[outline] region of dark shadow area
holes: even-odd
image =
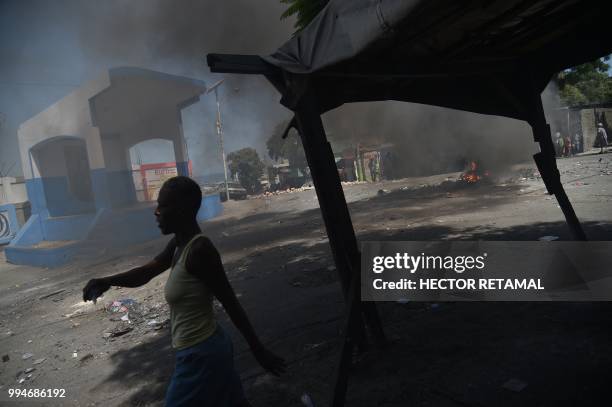
[[[116,366],[112,374],[94,388],[94,391],[103,393],[106,387],[122,387],[127,393],[131,389],[139,389],[132,394],[124,405],[137,406],[163,401],[169,380],[174,368],[174,356],[170,345],[171,341],[169,329],[163,329],[159,334],[143,343],[114,353],[110,355],[111,361]],[[131,337],[136,338],[132,333]]]
[[[606,392],[612,357],[607,349],[611,332],[612,304],[606,303],[379,303],[379,310],[391,345],[384,351],[373,349],[357,357],[349,381],[348,406],[506,406],[589,405]],[[247,393],[254,406],[301,406],[300,395],[307,393],[320,405],[326,405],[331,394],[344,323],[345,307],[319,207],[296,213],[289,208],[285,211],[259,213],[236,219],[213,220],[203,224],[204,233],[211,237],[221,253],[244,250],[245,254],[225,263],[232,285],[262,340],[287,360],[289,371],[280,379],[270,377],[257,365],[244,341],[221,309],[217,310],[219,319],[233,337],[236,362]],[[558,236],[560,240],[572,240],[565,222],[535,222],[504,228],[486,224],[467,227],[440,225],[430,221],[438,216],[462,213],[481,206],[493,207],[509,203],[508,197],[518,194],[519,186],[484,185],[446,188],[442,186],[390,191],[350,204],[358,240],[463,240],[534,241],[545,235]],[[140,389],[129,398],[128,405],[158,404],[162,402],[174,362],[168,332],[111,356],[116,370],[100,385]],[[412,216],[429,223],[408,228],[388,230],[380,220],[404,216],[402,210],[414,210],[413,204],[420,207]],[[591,240],[611,240],[612,222],[584,222],[583,227]]]

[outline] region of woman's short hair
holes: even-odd
[[[165,181],[161,188],[172,193],[173,196],[178,199],[178,202],[195,216],[199,210],[202,198],[202,194],[200,186],[191,178],[184,176],[176,176]]]

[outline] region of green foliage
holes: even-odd
[[[252,148],[244,148],[230,153],[227,157],[229,169],[233,177],[236,173],[242,186],[246,189],[248,193],[258,193],[261,189],[261,185],[260,178],[263,174],[265,166],[259,157],[256,150]]]
[[[570,106],[583,104],[612,102],[612,78],[609,77],[608,72],[609,66],[607,62],[611,56],[607,57],[577,66],[562,72],[558,74],[556,80],[558,84],[562,104]]]
[[[285,121],[277,125],[274,130],[273,133],[266,142],[266,146],[270,157],[274,160],[287,159],[289,162],[290,167],[297,168],[304,174],[307,167],[307,162],[301,141],[298,135],[293,134],[290,132],[287,138],[283,139],[282,134],[289,122]]]
[[[302,29],[310,23],[314,18],[327,4],[330,0],[280,0],[281,3],[288,4],[287,10],[280,16],[282,20],[294,15],[296,16],[296,22],[294,26],[298,31]]]

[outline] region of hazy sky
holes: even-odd
[[[203,0],[0,0],[0,169],[5,171],[15,162],[10,175],[22,175],[21,165],[18,161],[17,127],[23,122],[63,97],[85,82],[96,77],[109,68],[120,66],[137,66],[200,79],[210,84],[221,77],[210,73],[205,62],[205,55],[210,52],[270,54],[293,33],[292,21],[280,21],[280,16],[285,7],[277,0],[227,0],[223,1]],[[250,145],[264,151],[263,141],[278,122],[288,117],[290,113],[278,104],[279,95],[263,78],[248,76],[226,76],[226,83],[221,93],[226,146],[228,151]],[[214,128],[215,103],[212,94],[184,111],[183,118],[190,155],[196,169],[202,172],[222,172]],[[153,148],[143,148],[141,154],[145,161],[156,161],[168,156],[167,150],[156,153],[157,145],[153,143]]]

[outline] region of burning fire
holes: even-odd
[[[468,168],[460,177],[460,180],[464,181],[468,183],[475,183],[486,177],[490,176],[488,171],[481,171],[476,161],[470,161]]]

